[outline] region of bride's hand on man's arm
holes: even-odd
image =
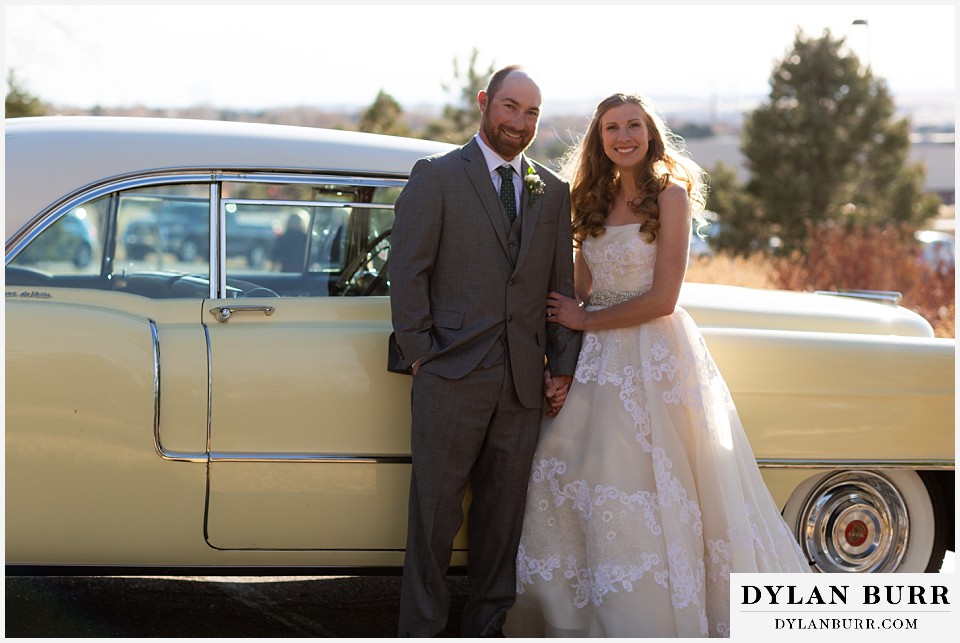
[[[547,315],[548,321],[558,323],[568,328],[575,330],[584,330],[588,313],[580,306],[580,302],[576,299],[565,296],[557,292],[550,292],[547,298]]]

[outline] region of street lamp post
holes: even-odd
[[[869,24],[866,19],[854,19],[851,26],[863,26],[866,32],[867,43],[866,62],[867,69],[871,69],[871,48]]]

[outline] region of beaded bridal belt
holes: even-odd
[[[592,306],[607,307],[622,303],[637,296],[641,295],[644,291],[598,291],[592,293],[588,302],[588,306]]]

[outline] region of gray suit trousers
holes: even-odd
[[[541,409],[524,408],[517,397],[506,350],[490,367],[479,367],[463,378],[452,380],[422,370],[414,377],[412,391],[412,450],[414,457],[409,506],[408,535],[400,611],[400,636],[431,637],[445,629],[451,596],[445,580],[450,563],[453,541],[462,524],[462,503],[469,483],[472,493],[469,520],[469,561],[471,595],[463,614],[462,635],[468,637],[488,636],[501,626],[516,594],[516,553],[520,538],[530,467],[539,432]]]

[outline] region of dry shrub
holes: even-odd
[[[686,273],[686,280],[691,282],[713,284],[721,284],[757,288],[775,288],[771,279],[772,269],[772,262],[766,257],[757,253],[749,257],[735,256],[722,253],[712,257],[701,256],[690,264]]]
[[[771,278],[776,288],[795,290],[825,290],[856,289],[898,291],[904,296],[900,304],[918,313],[930,322],[939,337],[954,337],[955,266],[951,265],[927,266],[920,261],[918,248],[911,228],[904,226],[868,227],[837,225],[823,225],[810,229],[810,249],[804,254],[796,252],[790,256],[774,259]]]
[[[937,337],[955,338],[955,266],[948,266],[940,270],[928,269],[922,273],[919,280],[908,290],[903,292],[903,297],[902,305],[913,310],[928,320],[933,327]]]

